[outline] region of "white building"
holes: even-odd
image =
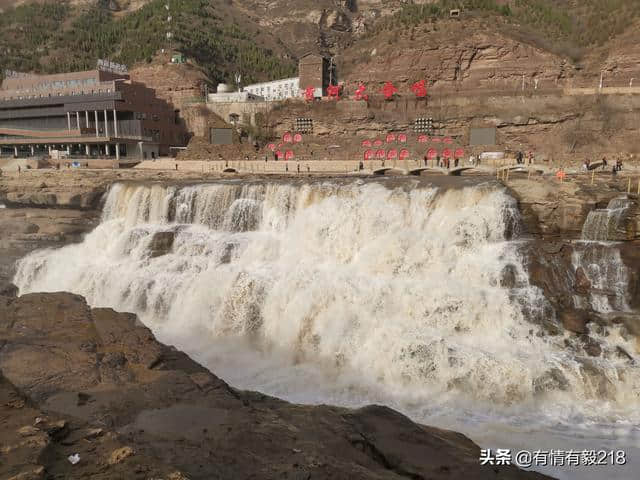
[[[264,101],[265,99],[260,96],[245,91],[243,92],[226,92],[214,93],[208,94],[207,102],[211,103],[243,102],[258,101]]]
[[[283,100],[289,98],[299,97],[301,93],[299,89],[299,77],[290,78],[254,84],[245,86],[243,90],[245,92],[262,97],[267,101],[272,101]]]

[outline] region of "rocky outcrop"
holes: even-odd
[[[29,294],[16,299],[0,298],[0,370],[4,373],[0,386],[3,413],[2,444],[19,453],[0,466],[3,478],[44,478],[45,474],[76,478],[121,478],[124,472],[138,472],[142,478],[251,478],[333,478],[337,479],[466,478],[542,479],[548,477],[507,467],[479,466],[479,448],[461,434],[419,425],[387,407],[371,406],[356,410],[324,406],[298,406],[257,393],[237,391],[180,352],[157,342],[149,330],[140,324],[134,315],[103,309],[91,309],[80,296],[61,294]],[[78,454],[80,461],[75,465],[66,457]]]

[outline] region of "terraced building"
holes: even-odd
[[[124,69],[115,70],[102,67],[100,62],[97,70],[49,75],[24,74],[7,72],[0,88],[0,154],[18,157],[40,156],[101,159],[122,162],[132,162],[169,154],[170,146],[184,146],[189,138],[178,120],[178,113],[169,103],[156,97],[154,90],[131,80]]]

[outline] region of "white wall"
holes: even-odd
[[[299,79],[297,76],[296,78],[292,78],[254,84],[245,86],[244,91],[263,97],[266,101],[282,100],[284,99],[297,97],[300,95],[299,84]]]

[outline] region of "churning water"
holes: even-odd
[[[81,244],[36,252],[20,261],[14,282],[24,292],[65,290],[84,295],[92,305],[136,312],[163,342],[177,345],[237,387],[255,389],[300,402],[358,405],[370,402],[387,403],[423,422],[464,431],[483,446],[523,448],[636,448],[638,440],[636,425],[640,375],[635,365],[615,354],[618,346],[635,353],[635,345],[613,328],[601,336],[603,355],[588,359],[579,346],[569,349],[563,336],[549,337],[530,319],[545,314],[547,304],[540,290],[530,284],[518,245],[519,217],[515,201],[505,191],[484,185],[443,191],[433,187],[388,188],[379,183],[215,184],[179,187],[156,185],[115,184],[109,192],[101,223]],[[589,478],[587,473],[553,472],[563,478]],[[606,475],[610,478],[628,478],[622,470]]]

